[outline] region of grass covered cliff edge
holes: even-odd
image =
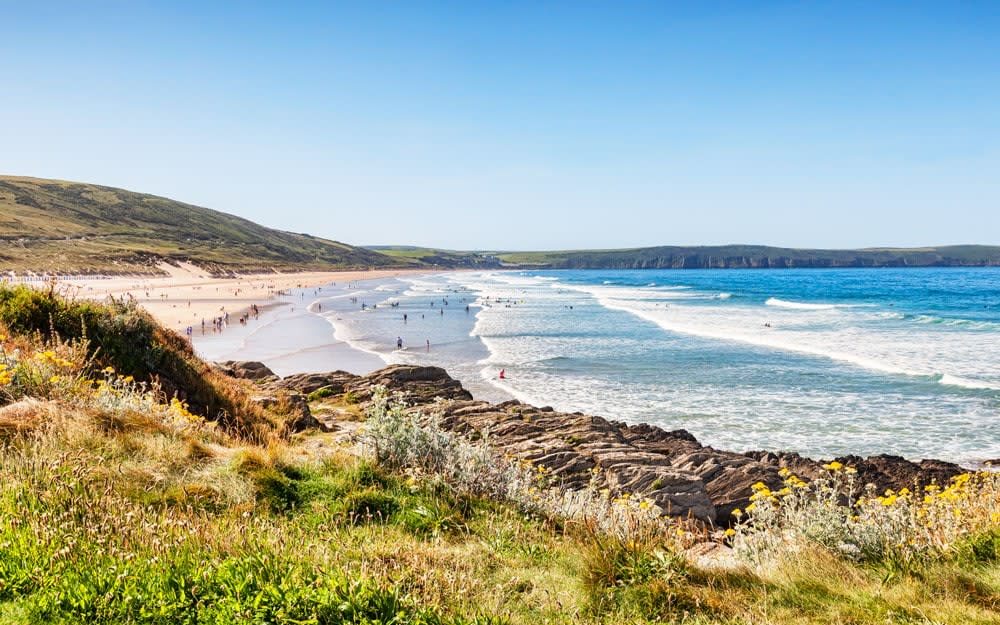
[[[783,489],[756,488],[753,509],[741,510],[728,532],[664,517],[639,493],[607,497],[604,492],[562,492],[557,480],[518,458],[498,458],[483,444],[444,431],[376,388],[370,399],[311,397],[339,415],[343,427],[333,433],[303,426],[294,396],[276,396],[262,402],[255,383],[233,379],[195,357],[187,342],[129,303],[67,301],[55,293],[0,285],[0,623],[733,623],[1000,623],[1000,486],[994,473],[967,474],[920,492],[858,493],[851,467],[830,463],[827,476],[808,484],[786,471]]]

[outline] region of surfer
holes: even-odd
[[[506,379],[505,376],[505,370],[503,369],[501,369],[499,373],[499,379]]]

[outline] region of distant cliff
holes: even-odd
[[[1000,266],[1000,246],[967,245],[915,248],[874,248],[854,250],[799,249],[749,245],[726,245],[690,247],[668,246],[615,250],[587,250],[556,252],[532,252],[498,253],[497,257],[507,266],[560,269],[698,269],[721,268],[808,268]]]

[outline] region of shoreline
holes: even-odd
[[[908,458],[944,458],[970,466],[998,457],[992,448],[976,454],[969,450],[989,447],[981,443],[948,454],[951,445],[927,444],[915,435],[879,446],[882,436],[863,437],[870,427],[847,431],[847,440],[825,436],[814,437],[797,425],[783,425],[786,421],[771,422],[766,427],[791,431],[777,439],[739,430],[743,427],[722,428],[718,424],[739,421],[739,414],[723,410],[742,397],[737,394],[715,400],[704,410],[683,411],[687,404],[666,406],[670,414],[658,415],[654,410],[667,404],[647,404],[640,400],[623,404],[632,395],[568,395],[580,387],[572,370],[559,380],[532,369],[532,343],[526,346],[527,352],[503,355],[503,345],[482,344],[479,329],[473,334],[480,308],[473,303],[471,312],[464,312],[467,283],[486,294],[498,295],[491,285],[482,286],[479,276],[449,275],[447,271],[412,277],[378,279],[317,293],[297,291],[281,299],[295,307],[267,320],[275,325],[246,338],[247,351],[229,350],[222,359],[199,349],[210,360],[257,360],[273,366],[280,376],[306,372],[318,373],[342,369],[363,375],[389,364],[443,367],[478,399],[499,403],[514,398],[531,405],[549,405],[564,412],[582,411],[586,414],[611,415],[631,423],[652,423],[668,429],[684,428],[719,448],[746,451],[772,448],[796,450],[815,457],[854,454],[896,453]],[[576,301],[578,312],[571,313],[558,306],[546,311],[546,317],[563,315],[565,319],[587,323],[587,307]],[[665,341],[665,349],[688,341],[687,337],[663,339],[655,327],[642,341]],[[522,293],[524,286],[518,281],[495,289],[507,289],[534,302],[538,297]],[[496,306],[493,310],[483,309],[487,319],[504,320],[509,313]],[[505,332],[504,322],[481,328],[488,335]],[[552,388],[537,394],[537,380],[552,380]],[[496,380],[496,370],[506,367],[509,381]],[[514,361],[523,357],[530,365],[521,371]],[[312,315],[300,314],[300,303],[311,308]],[[405,349],[396,349],[397,335],[402,337]],[[822,412],[810,412],[806,418],[815,421]],[[442,299],[451,299],[451,307],[442,307]],[[621,401],[604,401],[603,397],[621,397]],[[539,283],[547,293],[548,281]],[[643,389],[641,376],[638,382],[628,379]],[[423,347],[429,338],[431,350]],[[409,323],[401,317],[409,313]],[[368,310],[361,308],[367,300]]]
[[[171,328],[184,335],[186,316],[203,309],[216,316],[224,310],[232,316],[254,303],[259,306],[260,316],[240,325],[234,317],[222,331],[202,330],[196,321],[192,341],[198,356],[216,362],[248,360],[260,360],[281,376],[342,370],[363,376],[392,363],[444,367],[480,399],[498,402],[514,397],[530,405],[550,405],[567,412],[581,410],[588,414],[613,414],[632,423],[655,423],[668,428],[664,421],[639,419],[613,410],[556,402],[521,391],[516,385],[499,387],[481,371],[490,364],[471,351],[468,324],[456,305],[441,318],[426,300],[444,297],[459,299],[462,292],[447,286],[449,271],[397,270],[256,275],[222,279],[200,276],[188,269],[166,279],[139,281],[129,277],[117,284],[119,295],[142,288],[138,302],[164,324],[164,315],[176,323]],[[401,296],[400,278],[439,275],[447,285]],[[685,427],[717,445],[725,445],[697,427],[706,417],[693,413],[670,421],[669,427]],[[975,460],[944,454],[914,454],[894,450],[907,458],[947,457],[966,466],[982,468],[977,460],[993,459],[996,454],[976,455]],[[870,448],[842,446],[829,453],[874,453]],[[382,301],[404,297],[402,308],[382,306]],[[729,445],[726,449],[762,449],[763,444]],[[407,349],[395,350],[396,334],[403,335]],[[778,448],[816,452],[788,443]],[[359,315],[357,309],[367,298],[370,310]],[[348,303],[348,296],[360,295],[361,302]],[[100,285],[92,285],[100,291],[86,296],[101,299]],[[409,311],[409,325],[397,318]],[[192,300],[178,301],[181,294],[192,294]],[[424,337],[430,337],[425,357]],[[423,311],[435,311],[424,320]],[[454,363],[458,353],[465,362]],[[420,277],[418,289],[427,287]],[[452,336],[434,335],[450,331]]]
[[[159,267],[169,275],[163,277],[123,276],[99,280],[79,278],[56,281],[56,288],[74,297],[101,300],[111,297],[131,297],[163,325],[182,334],[188,325],[199,325],[202,318],[207,320],[229,313],[231,317],[245,313],[255,304],[261,308],[273,302],[282,293],[297,288],[313,288],[341,282],[351,282],[425,273],[427,269],[354,270],[314,272],[247,274],[235,277],[212,277],[205,271],[193,265],[181,262],[177,267],[163,264]],[[44,286],[49,283],[25,283],[31,286]]]

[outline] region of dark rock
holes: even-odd
[[[224,373],[236,378],[254,380],[266,380],[277,379],[278,376],[265,365],[263,363],[255,361],[227,361],[218,364]]]
[[[294,432],[300,432],[312,428],[317,428],[321,430],[328,430],[328,428],[313,416],[310,410],[306,396],[300,393],[288,393],[286,400],[292,412],[293,418],[289,423],[289,428]]]
[[[896,490],[903,488],[919,489],[933,481],[939,484],[947,484],[951,478],[964,472],[959,465],[937,460],[923,460],[919,463],[915,463],[898,456],[883,454],[866,458],[851,455],[837,458],[838,462],[856,468],[859,481],[863,484],[873,483],[880,491],[889,488]]]
[[[308,395],[321,389],[327,389],[334,394],[343,394],[346,385],[359,379],[359,376],[343,371],[337,371],[328,373],[310,373],[294,374],[280,379],[270,384],[271,388],[299,391]]]
[[[312,414],[305,395],[297,392],[285,392],[280,395],[259,395],[251,397],[252,401],[264,408],[278,413],[289,415],[288,427],[293,432],[300,432],[310,428],[317,428],[324,431],[329,431],[329,428],[315,418]]]
[[[898,490],[905,487],[911,489],[920,488],[932,482],[946,484],[951,478],[964,472],[959,465],[937,460],[922,460],[919,464],[898,456],[883,454],[866,458],[854,455],[842,456],[834,460],[857,470],[857,482],[862,485],[872,484],[879,493],[887,489]],[[825,463],[812,460],[793,452],[779,452],[753,451],[745,454],[767,463],[787,468],[800,477],[811,480],[823,475],[827,472],[822,468]]]
[[[460,382],[450,377],[446,371],[440,367],[401,365],[391,365],[345,384],[345,392],[350,392],[359,401],[367,401],[371,397],[373,385],[381,385],[394,392],[402,393],[409,404],[425,404],[441,399],[472,399],[471,394],[463,388]]]
[[[513,455],[545,468],[548,474],[565,488],[583,488],[594,482],[600,488],[608,488],[614,497],[624,493],[641,494],[650,498],[670,515],[689,516],[711,523],[715,520],[716,510],[702,480],[690,471],[671,466],[669,459],[658,453],[643,451],[627,441],[620,426],[599,417],[542,410],[515,401],[496,405],[483,402],[457,400],[435,404],[434,411],[440,414],[441,426],[467,435],[473,432],[487,433],[489,444],[500,453]]]

